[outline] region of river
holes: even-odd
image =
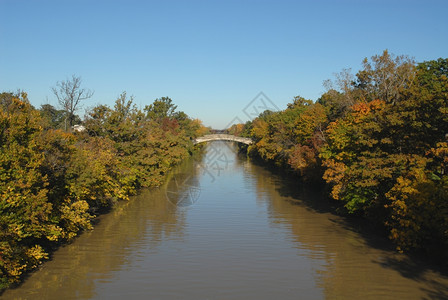
[[[448,273],[426,263],[394,252],[389,242],[379,235],[367,232],[331,212],[326,200],[317,193],[263,167],[252,163],[237,154],[235,144],[222,142],[208,144],[205,155],[187,161],[171,173],[165,186],[144,191],[129,202],[118,204],[110,214],[100,216],[94,230],[84,233],[72,243],[61,248],[38,270],[30,275],[22,285],[3,294],[1,299],[411,299],[448,299]]]

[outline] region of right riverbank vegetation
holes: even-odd
[[[127,200],[140,188],[160,186],[170,168],[193,152],[193,139],[204,134],[207,130],[200,121],[189,118],[184,112],[178,111],[170,98],[164,97],[156,100],[142,110],[137,108],[132,99],[123,94],[117,99],[113,108],[103,105],[96,106],[87,113],[83,123],[85,130],[76,133],[67,126],[80,121],[75,114],[75,102],[87,94],[79,86],[79,77],[61,83],[61,99],[65,101],[60,111],[47,103],[37,110],[30,104],[25,93],[0,93],[0,292],[12,284],[18,283],[27,273],[49,257],[50,253],[59,246],[70,241],[84,230],[92,228],[92,221],[96,215],[109,209],[116,201]]]
[[[297,173],[304,179],[326,185],[331,198],[343,204],[343,210],[349,214],[361,216],[387,229],[389,236],[399,251],[422,251],[447,257],[448,241],[448,59],[440,59],[418,63],[406,56],[395,56],[387,51],[364,60],[360,71],[352,76],[349,70],[344,70],[325,84],[327,91],[315,102],[298,96],[282,111],[265,111],[252,121],[232,126],[229,133],[252,138],[255,142],[247,148],[248,154]]]

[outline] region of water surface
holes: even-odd
[[[129,202],[120,204],[108,215],[101,216],[94,230],[84,233],[71,244],[61,248],[54,254],[52,259],[35,272],[19,288],[4,292],[1,299],[267,299],[448,299],[448,279],[442,271],[394,252],[388,242],[378,235],[362,233],[343,219],[333,214],[319,194],[285,177],[253,164],[236,154],[236,147],[232,143],[214,142],[209,145],[205,156],[187,161],[172,174],[164,187],[144,191]]]

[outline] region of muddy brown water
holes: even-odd
[[[331,212],[319,195],[302,186],[296,186],[282,176],[256,165],[237,155],[233,143],[214,142],[209,144],[205,156],[189,160],[172,173],[164,187],[144,191],[127,203],[120,203],[111,213],[101,216],[94,230],[84,233],[72,243],[57,250],[53,257],[16,289],[6,290],[1,299],[408,299],[448,299],[448,279],[444,271],[393,251],[391,245],[379,235],[362,233],[353,226]]]

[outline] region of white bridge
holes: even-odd
[[[250,138],[239,137],[237,136],[226,134],[208,134],[210,135],[205,135],[201,137],[199,137],[194,140],[194,144],[195,144],[212,141],[232,141],[246,144],[248,145],[253,143],[252,139]]]

